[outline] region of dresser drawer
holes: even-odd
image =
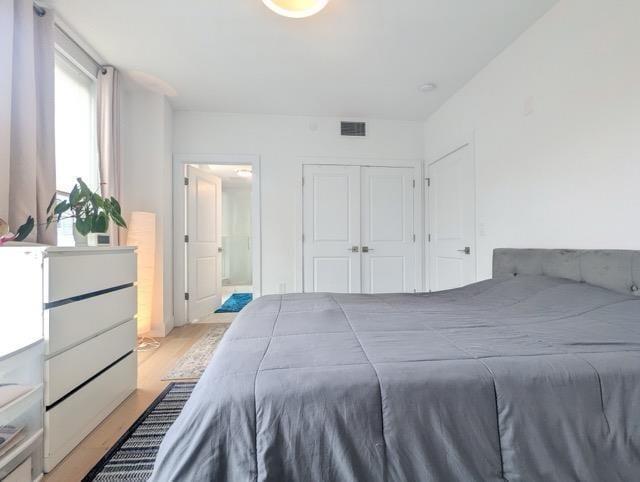
[[[78,250],[73,252],[53,253],[45,258],[44,289],[45,303],[53,303],[115,287],[129,284],[136,281],[136,255],[133,249],[98,249],[93,251]]]
[[[91,378],[117,360],[134,349],[136,342],[136,323],[134,319],[118,326],[109,331],[76,346],[50,359],[45,362],[45,405],[50,406],[74,389]]]
[[[83,387],[68,398],[46,412],[45,417],[45,471],[50,471],[85,437],[110,413],[135,390],[137,381],[137,372],[136,353],[134,352],[125,358]]]
[[[88,339],[95,335],[134,317],[136,312],[136,287],[128,287],[122,289],[79,301],[62,305],[45,311],[45,318],[44,329],[47,342],[45,350],[46,355],[51,355],[73,346],[80,342]]]

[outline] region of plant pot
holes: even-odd
[[[73,237],[75,242],[75,246],[78,247],[84,247],[88,246],[88,242],[87,237],[82,235],[76,228],[76,226],[74,222],[73,229]]]

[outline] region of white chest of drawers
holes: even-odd
[[[136,293],[134,284],[136,280],[136,257],[133,247],[105,248],[9,247],[0,249],[0,266],[20,273],[18,282],[10,289],[18,293],[5,309],[22,317],[38,317],[44,339],[44,471],[50,471],[90,432],[114,409],[135,390],[137,382],[136,337]]]

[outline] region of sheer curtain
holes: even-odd
[[[54,50],[53,17],[49,12],[41,16],[35,12],[31,0],[14,0],[14,19],[12,62],[12,100],[10,133],[9,206],[9,223],[12,229],[17,229],[31,214],[39,224],[46,221],[46,210],[51,197],[56,192],[54,137]],[[48,244],[56,244],[56,233],[54,229],[45,230],[45,226],[38,225],[28,240]]]
[[[120,201],[121,164],[119,130],[119,76],[117,70],[110,66],[104,66],[98,73],[97,102],[97,114],[99,167],[101,195],[106,196],[113,196]],[[110,230],[112,244],[118,246],[121,242],[121,232],[115,225],[111,225]]]

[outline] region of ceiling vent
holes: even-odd
[[[366,137],[366,122],[351,122],[341,121],[341,136],[360,137]]]

